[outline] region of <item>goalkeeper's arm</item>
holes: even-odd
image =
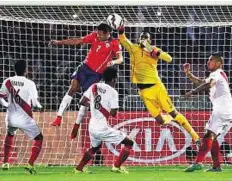
[[[185,73],[187,78],[196,85],[198,86],[206,82],[204,81],[206,80],[197,77],[192,74],[190,70],[190,64],[188,63],[186,63],[182,66],[184,67],[184,71]]]
[[[123,26],[118,29],[119,36],[119,40],[123,47],[124,46],[125,48],[129,53],[130,54],[134,53],[133,52],[133,48],[134,44],[126,37],[124,31],[125,33],[125,27]]]
[[[146,39],[142,41],[142,43],[153,58],[156,58],[161,59],[169,63],[170,62],[172,61],[172,57],[167,53],[162,51],[162,50],[157,47],[150,45],[150,44]]]

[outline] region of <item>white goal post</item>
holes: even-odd
[[[126,36],[135,43],[141,31],[146,31],[150,32],[153,44],[168,52],[174,58],[171,64],[160,61],[158,69],[160,76],[166,87],[177,109],[184,114],[199,134],[203,136],[205,123],[209,117],[211,105],[206,94],[195,96],[187,100],[183,98],[184,92],[193,88],[192,84],[186,79],[181,65],[186,62],[190,63],[194,74],[202,78],[209,75],[205,66],[210,52],[218,52],[225,58],[225,69],[231,84],[232,68],[232,1],[214,1],[210,2],[205,0],[197,1],[163,1],[159,0],[153,1],[78,1],[74,0],[62,1],[43,0],[27,1],[8,1],[0,1],[0,86],[7,77],[14,75],[13,64],[20,59],[25,59],[28,63],[28,77],[37,83],[41,102],[47,110],[44,114],[35,113],[35,117],[44,135],[43,149],[37,163],[48,165],[72,165],[77,164],[85,149],[90,145],[87,128],[89,116],[86,117],[76,140],[69,140],[70,133],[78,110],[79,93],[75,97],[66,113],[61,127],[53,127],[49,124],[55,119],[58,107],[69,86],[70,76],[84,59],[90,47],[86,45],[76,46],[55,46],[49,49],[47,42],[52,39],[58,40],[84,36],[94,30],[99,23],[104,22],[109,14],[116,13],[125,18]],[[116,119],[110,119],[111,125],[128,133],[135,141],[135,145],[128,161],[127,165],[185,164],[195,159],[187,149],[187,160],[186,159],[186,149],[195,148],[188,134],[175,123],[167,126],[158,126],[148,113],[139,97],[135,86],[130,83],[130,63],[128,54],[123,48],[124,64],[119,66],[119,81],[117,85],[120,101],[120,110]],[[31,143],[23,133],[18,132],[11,157],[11,164],[21,164],[26,162],[29,156]],[[121,147],[105,144],[92,163],[96,164],[111,165],[116,158]],[[3,145],[5,131],[5,109],[0,106],[0,145]],[[221,146],[232,145],[232,133],[219,137]],[[230,153],[222,149],[224,160],[230,160]],[[117,37],[117,32],[113,31],[112,36]],[[0,151],[0,158],[4,155]]]

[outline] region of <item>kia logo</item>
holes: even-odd
[[[188,146],[190,146],[192,140],[189,134],[181,127],[176,123],[172,121],[169,125],[161,126],[155,124],[155,119],[150,117],[142,118],[130,119],[113,126],[113,128],[122,130],[128,134],[130,138],[134,140],[134,147],[133,145],[134,154],[127,158],[130,161],[141,163],[153,163],[171,160],[183,154]],[[116,147],[109,143],[106,143],[106,146],[113,154],[118,156],[120,148],[119,146]]]

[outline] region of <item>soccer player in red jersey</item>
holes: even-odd
[[[60,41],[56,40],[51,40],[49,45],[70,45],[87,44],[91,44],[91,48],[88,53],[84,61],[73,74],[71,83],[70,87],[68,91],[64,97],[60,105],[57,116],[56,120],[51,124],[54,126],[60,126],[62,120],[62,116],[66,108],[69,106],[74,95],[77,91],[81,91],[85,92],[92,84],[101,81],[103,71],[109,66],[116,64],[121,64],[123,61],[120,44],[118,40],[111,37],[110,33],[111,29],[107,24],[101,23],[103,24],[98,25],[97,29],[91,33],[81,38],[74,38]],[[84,117],[86,113],[87,109],[85,106],[80,106],[77,119],[72,133],[71,138],[75,138],[80,124]],[[114,61],[113,58],[115,57],[117,58]]]

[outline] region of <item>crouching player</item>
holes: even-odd
[[[91,143],[91,148],[84,154],[82,159],[79,164],[75,169],[75,173],[90,172],[85,166],[93,157],[95,153],[99,150],[101,146],[103,141],[108,143],[112,143],[117,145],[120,144],[124,144],[125,146],[121,151],[119,156],[113,166],[111,170],[112,172],[121,173],[128,173],[125,167],[121,166],[122,164],[127,158],[133,145],[133,141],[129,138],[128,138],[126,134],[118,130],[112,128],[108,125],[107,121],[110,115],[112,116],[116,116],[119,105],[118,104],[118,94],[114,87],[116,83],[117,79],[117,70],[113,68],[109,67],[103,72],[103,79],[104,83],[97,83],[92,85],[84,94],[79,104],[90,107],[91,117],[89,124],[89,131]]]
[[[16,130],[19,129],[28,135],[28,137],[34,140],[34,142],[31,151],[31,155],[29,160],[27,166],[25,166],[25,170],[32,174],[36,173],[34,166],[33,166],[35,161],[39,155],[42,146],[43,136],[38,126],[32,116],[31,102],[34,107],[41,109],[42,107],[38,100],[38,93],[34,82],[30,80],[25,77],[27,68],[26,61],[22,60],[16,61],[15,68],[16,76],[11,77],[6,79],[3,83],[0,90],[0,97],[7,97],[8,101],[6,117],[6,127],[7,131],[4,142],[4,158],[2,168],[4,170],[9,170],[9,162],[8,162],[13,143],[14,138]]]

